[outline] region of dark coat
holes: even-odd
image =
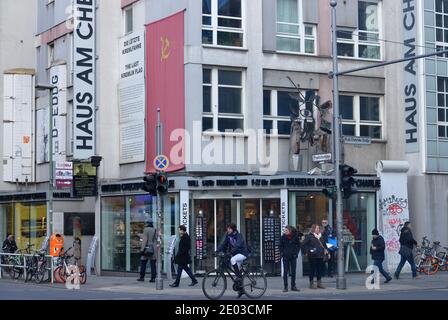
[[[310,258],[319,259],[323,259],[325,255],[326,244],[324,239],[321,236],[320,240],[312,233],[308,233],[310,234],[306,235],[305,239],[302,244],[302,249],[306,255]]]
[[[405,256],[412,255],[412,251],[414,246],[417,246],[417,242],[413,237],[411,229],[404,227],[401,231],[399,241],[401,246],[399,252],[400,254]]]
[[[187,232],[181,238],[180,236],[178,251],[175,256],[174,259],[174,263],[180,266],[186,266],[191,263],[190,248],[191,250],[191,239]]]
[[[298,236],[297,233],[293,233],[292,237],[290,240],[284,233],[282,236],[280,242],[280,250],[281,256],[287,259],[296,259],[300,250],[300,241]]]
[[[218,251],[225,252],[229,250],[232,255],[241,254],[247,257],[249,255],[249,251],[247,247],[246,243],[242,235],[237,231],[234,232],[230,234],[226,234],[226,236],[222,244],[219,246]]]
[[[336,236],[335,231],[331,226],[327,225],[324,229],[322,233],[322,238],[324,239],[325,243],[328,243],[329,241],[330,236],[331,238]]]
[[[10,241],[7,238],[3,243],[3,244],[2,248],[5,253],[15,253],[17,250],[18,249],[15,241],[14,240]]]
[[[378,261],[382,261],[381,262],[385,260],[385,242],[383,237],[381,236],[380,236],[375,239],[372,239],[371,243],[372,245],[370,248],[370,253],[372,257],[372,260]],[[374,251],[372,248],[373,245],[376,249]]]

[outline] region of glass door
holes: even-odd
[[[250,262],[252,266],[259,265],[261,261],[261,245],[260,218],[260,199],[244,199],[240,201],[240,210],[239,229],[245,240],[249,249],[250,249],[252,258]]]

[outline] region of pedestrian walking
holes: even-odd
[[[335,256],[337,247],[333,245],[329,249],[327,245],[327,244],[336,242],[336,236],[334,228],[330,226],[328,221],[329,220],[326,219],[322,220],[322,236],[323,238],[329,253],[329,258],[326,262],[327,266],[326,269],[327,273],[326,271],[328,277],[332,278],[335,270],[335,260],[336,262]]]
[[[7,234],[7,236],[3,243],[2,248],[3,252],[6,253],[14,253],[18,250],[17,245],[14,239],[14,235],[10,234]]]
[[[400,279],[399,278],[400,273],[406,262],[410,264],[412,272],[413,279],[420,279],[417,275],[417,270],[414,259],[413,252],[413,248],[418,245],[417,241],[414,238],[412,232],[412,227],[410,221],[406,222],[401,230],[399,241],[400,243],[400,248],[399,252],[401,259],[399,264],[394,274],[396,279]]]
[[[174,283],[170,284],[171,287],[178,287],[180,282],[181,276],[184,269],[192,281],[190,286],[195,286],[198,282],[188,265],[191,264],[191,258],[190,254],[191,244],[191,239],[187,232],[186,227],[182,224],[179,228],[179,246],[174,258],[174,263],[178,265],[176,279]]]
[[[281,238],[280,245],[280,253],[282,258],[283,266],[283,272],[284,288],[283,292],[288,292],[288,274],[292,275],[291,276],[291,291],[300,291],[296,286],[296,271],[297,261],[298,255],[300,251],[300,242],[297,231],[291,226],[289,225],[284,228],[284,233]]]
[[[392,278],[383,268],[383,262],[385,259],[385,243],[384,239],[379,233],[377,229],[373,229],[372,234],[373,238],[371,242],[370,253],[375,266],[378,267],[379,271],[386,279],[387,280],[383,283],[389,283],[392,279]]]
[[[309,281],[310,279],[310,289],[325,289],[321,281],[324,263],[324,259],[328,259],[329,252],[326,248],[326,244],[322,236],[319,225],[313,224],[311,228],[311,232],[306,236],[304,242],[302,243],[302,247],[307,256],[309,260],[310,268]],[[315,276],[317,280],[317,285],[314,281]]]
[[[137,281],[144,281],[148,260],[150,261],[151,271],[151,278],[149,282],[155,282],[156,274],[157,245],[156,244],[157,230],[154,228],[153,221],[150,217],[145,223],[145,227],[143,233],[141,248],[141,255],[140,278],[137,279]]]

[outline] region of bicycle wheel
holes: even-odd
[[[80,266],[79,268],[79,272],[80,276],[79,279],[81,285],[85,284],[87,280],[87,276],[86,269],[84,266]]]
[[[204,294],[208,299],[212,300],[216,300],[220,299],[223,295],[227,288],[227,284],[226,277],[220,270],[217,269],[207,272],[203,279],[202,285],[202,289]]]
[[[65,281],[66,280],[62,279],[63,275],[63,268],[62,266],[58,266],[58,267],[54,269],[53,275],[54,279],[54,282],[59,283],[65,283]]]
[[[20,267],[18,267],[22,265],[20,261],[17,259],[14,258],[10,259],[10,265],[12,265],[12,267],[10,269],[10,275],[12,279],[18,280],[22,275],[24,271],[24,269]]]
[[[47,276],[48,276],[47,264],[45,260],[44,262],[40,263],[35,275],[35,281],[38,285],[39,284],[45,281]]]
[[[437,256],[440,260],[439,261],[444,264],[440,265],[439,269],[443,271],[448,271],[448,263],[447,256],[446,252],[439,252],[438,251]]]
[[[438,264],[436,260],[431,257],[427,257],[424,261],[422,261],[420,265],[421,271],[422,272],[428,275],[432,275],[438,272]]]
[[[245,293],[249,298],[253,299],[257,299],[263,296],[267,289],[267,279],[262,269],[257,271],[245,272],[243,278],[243,289]]]

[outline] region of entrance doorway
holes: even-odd
[[[281,233],[280,226],[280,199],[276,198],[274,199],[194,199],[192,205],[193,209],[193,224],[192,237],[194,241],[194,269],[197,274],[202,274],[217,267],[217,259],[213,257],[213,253],[217,250],[219,246],[225,239],[227,226],[231,223],[235,223],[243,236],[251,253],[251,259],[250,264],[263,267],[268,274],[280,274],[280,259],[278,246]],[[273,225],[266,225],[271,221],[278,221],[277,228]],[[265,245],[267,243],[272,244],[272,248]],[[270,233],[273,234],[271,238]]]

